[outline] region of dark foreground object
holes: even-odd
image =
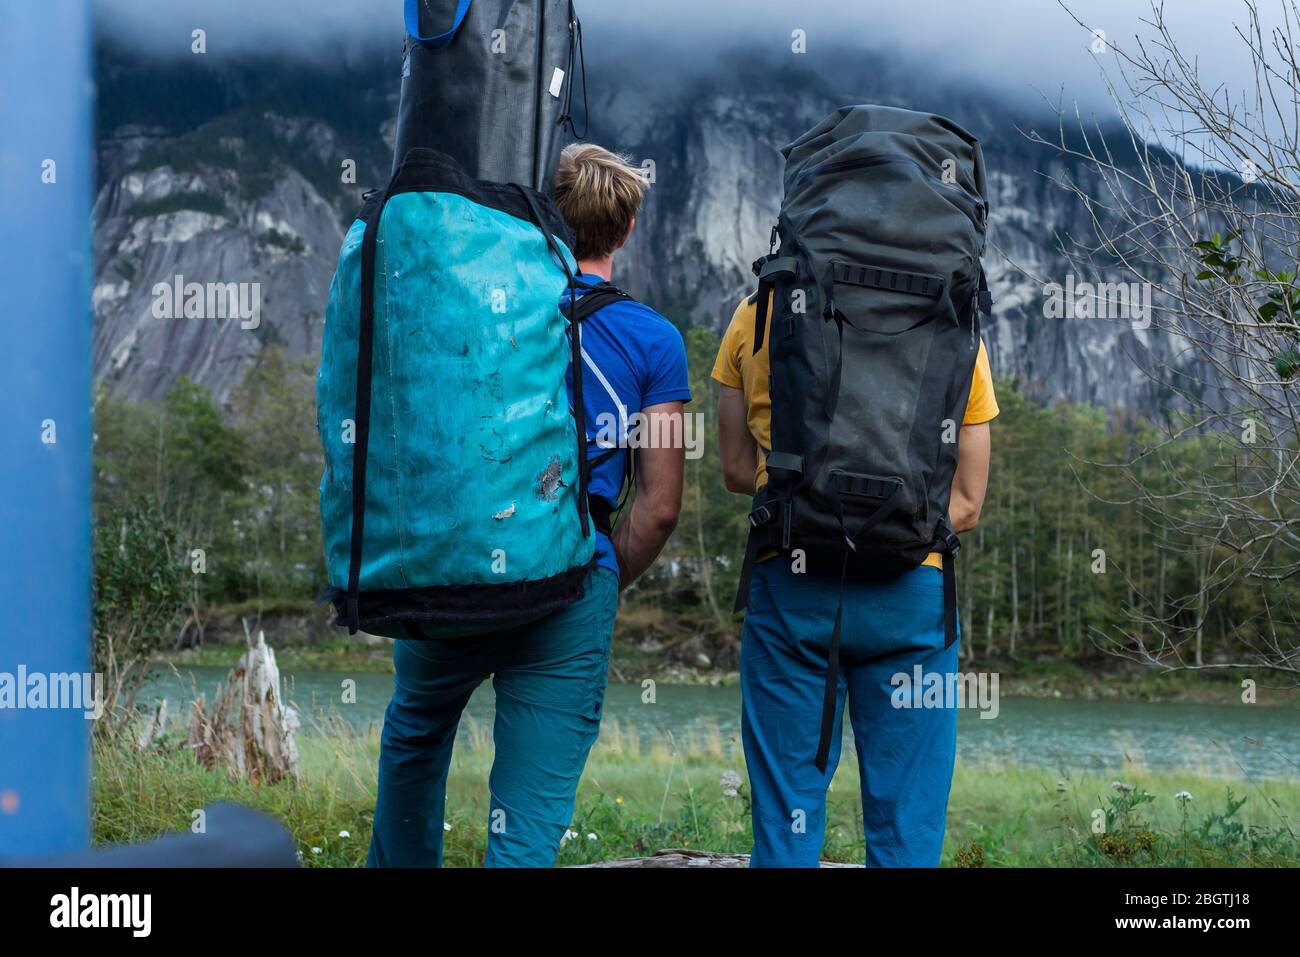
[[[960,899],[965,914],[995,913],[997,930],[1074,941],[1128,935],[1174,939],[1177,947],[1190,937],[1217,939],[1219,953],[1251,946],[1251,935],[1275,937],[1294,928],[1294,873],[1289,870],[962,869],[896,870],[839,867],[823,871],[741,869],[743,857],[674,849],[629,863],[551,870],[330,870],[187,870],[124,868],[0,869],[0,909],[7,943],[46,933],[68,940],[69,930],[57,924],[59,900],[132,896],[141,915],[147,898],[148,936],[192,948],[196,932],[230,923],[217,910],[229,911],[241,937],[259,945],[328,943],[333,950],[352,943],[373,951],[386,914],[428,912],[436,899],[438,913],[479,920],[499,941],[513,937],[531,947],[559,913],[568,913],[581,900],[581,930],[645,935],[647,927],[716,935],[724,926],[731,946],[771,937],[771,929],[837,907],[870,919],[875,941],[898,939],[914,950],[918,934],[987,936],[989,927],[972,918],[935,922],[934,901]],[[134,931],[120,924],[91,930],[83,920],[79,934],[132,941]],[[748,921],[726,924],[727,913],[707,904],[740,900]],[[628,900],[650,901],[647,924],[628,923]],[[509,901],[509,920],[503,920],[502,900]],[[667,868],[691,873],[664,874]]]
[[[291,836],[281,824],[270,816],[231,803],[218,803],[203,811],[203,832],[172,834],[145,844],[121,846],[75,854],[2,863],[17,867],[70,868],[278,868],[298,866],[297,849]]]

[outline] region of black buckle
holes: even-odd
[[[752,270],[755,276],[759,276],[770,257],[764,256],[755,260],[752,265]]]
[[[766,505],[761,505],[749,514],[749,521],[752,527],[757,528],[769,522],[773,517],[770,508]]]

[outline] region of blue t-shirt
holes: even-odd
[[[627,465],[626,436],[635,423],[628,423],[631,416],[657,404],[691,400],[685,347],[680,332],[667,319],[641,303],[621,301],[603,307],[581,324],[584,400],[588,459],[594,459],[608,449],[611,438],[619,443],[618,451],[593,469],[589,492],[606,500],[612,506],[617,504]],[[598,565],[620,573],[609,537],[597,532],[596,553]],[[598,275],[580,274],[578,278],[591,286],[603,281]],[[572,367],[565,376],[572,404]]]

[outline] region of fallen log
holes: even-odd
[[[585,868],[688,868],[695,867],[718,868],[749,868],[750,854],[728,854],[689,849],[661,849],[650,857],[627,858],[574,866]],[[819,865],[824,868],[854,868],[862,865],[823,861]]]

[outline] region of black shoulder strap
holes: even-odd
[[[989,288],[985,271],[981,263],[979,274],[977,296],[977,302],[979,310],[986,318],[991,317],[992,313],[993,300],[991,292]]]
[[[604,307],[617,302],[639,302],[608,280],[592,285],[575,278],[570,294],[572,298],[562,304],[562,311],[576,328]],[[589,507],[597,529],[608,536],[612,534],[613,524],[624,505],[633,481],[633,450],[629,447],[616,446],[602,451],[594,457],[586,460],[588,474],[621,450],[627,452],[623,479],[618,502],[612,505],[596,495],[589,496]],[[586,290],[580,297],[576,294],[578,290]],[[580,361],[575,355],[574,362]]]
[[[384,208],[393,192],[396,175],[383,193],[367,193],[366,225],[361,248],[359,325],[354,420],[354,437],[352,475],[352,519],[350,535],[349,571],[346,589],[345,620],[349,634],[355,634],[360,627],[359,583],[363,554],[366,492],[366,477],[371,407],[375,268],[377,239]]]
[[[593,285],[581,283],[576,284],[577,289],[587,288],[587,292],[577,297],[575,302],[565,304],[562,309],[571,322],[582,323],[601,309],[616,302],[638,302],[635,298],[626,293],[610,282],[606,281]]]

